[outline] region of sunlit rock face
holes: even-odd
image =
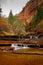
[[[23,24],[26,20],[29,24],[30,23],[33,17],[33,16],[37,11],[37,10],[36,6],[39,5],[43,6],[43,1],[41,0],[35,0],[31,2],[27,2],[26,6],[25,6],[21,12],[17,15],[18,17],[22,22]]]

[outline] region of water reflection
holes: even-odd
[[[9,52],[7,50],[3,50],[3,52]]]

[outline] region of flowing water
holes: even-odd
[[[29,48],[27,45],[23,45],[23,47],[20,43],[20,45],[16,44],[12,44],[11,47],[15,49],[14,50],[24,49]]]

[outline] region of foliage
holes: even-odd
[[[21,21],[15,16],[14,18],[13,29],[14,33],[17,34],[24,34],[25,29],[23,25],[22,27]]]
[[[37,12],[34,16],[31,22],[31,26],[33,30],[39,22],[43,19],[43,7],[39,6],[37,8]]]
[[[30,2],[33,2],[35,0],[30,0]]]
[[[10,11],[8,19],[10,24],[11,24],[14,34],[24,34],[25,33],[25,29],[24,25],[22,26],[21,22],[18,18],[17,16],[13,16],[12,11]]]
[[[13,25],[14,19],[14,17],[12,13],[12,11],[11,9],[9,15],[8,19],[10,24]]]
[[[29,26],[26,20],[24,26],[25,27],[25,31],[28,32],[29,30]]]
[[[1,19],[2,8],[0,8],[0,17]]]
[[[37,11],[38,10],[37,16],[38,14],[38,19],[41,19],[39,20],[43,19],[43,7],[39,6],[38,7]]]

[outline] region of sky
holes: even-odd
[[[26,4],[29,0],[0,0],[0,4],[2,9],[2,15],[8,16],[8,15],[10,11],[11,9],[14,15],[20,13],[18,12],[22,12],[21,11]]]

